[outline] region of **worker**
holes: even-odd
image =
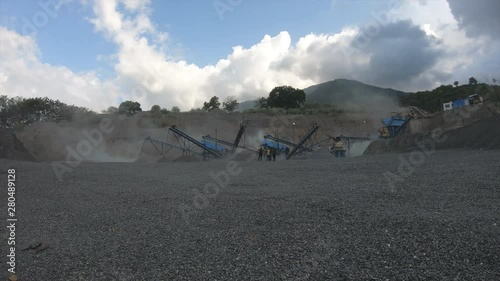
[[[272,152],[272,157],[273,161],[276,161],[276,157],[277,149],[273,149]]]
[[[267,161],[271,161],[271,149],[269,148],[268,147],[266,151]]]
[[[263,153],[263,149],[261,146],[258,150],[258,161],[262,161]]]

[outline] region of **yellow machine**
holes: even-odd
[[[383,127],[378,130],[380,137],[384,138],[388,138],[392,136],[391,135],[389,131],[389,128],[387,127]]]
[[[344,143],[340,137],[334,139],[334,145],[329,148],[330,152],[333,153],[336,158],[345,158],[346,148]]]

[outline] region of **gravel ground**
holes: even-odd
[[[429,156],[411,170],[401,168],[411,154],[390,154],[341,160],[333,159],[301,160],[274,162],[236,162],[216,161],[200,163],[114,164],[83,163],[72,172],[65,174],[63,182],[58,182],[50,164],[31,163],[0,160],[1,183],[6,186],[6,168],[17,168],[17,205],[16,252],[19,281],[66,280],[404,280],[500,280],[500,151],[439,151]],[[209,173],[229,172],[229,182],[217,191],[212,184],[207,186],[208,198],[200,195],[207,183],[215,183]],[[5,262],[7,252],[6,227],[1,227],[2,255]],[[6,192],[1,193],[1,209],[6,211]],[[6,263],[2,262],[4,270],[2,276],[7,277]]]

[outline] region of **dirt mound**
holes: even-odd
[[[14,132],[6,129],[0,129],[0,158],[15,160],[26,161],[35,161],[34,157],[31,154],[26,148],[22,142],[18,139]]]
[[[237,161],[250,161],[257,160],[257,156],[258,157],[256,153],[252,153],[251,151],[240,151],[233,155],[231,155],[229,156],[230,160]]]
[[[166,158],[165,156],[160,158],[156,161],[159,163],[163,163],[172,162],[172,160],[167,158],[167,156]],[[144,160],[142,160],[144,159],[139,159],[138,163],[139,162],[148,162]]]
[[[484,149],[488,150],[491,149],[500,149],[500,115],[487,119],[478,121],[470,125],[454,130],[449,131],[447,134],[447,138],[445,142],[436,146],[440,149],[459,148]]]
[[[333,159],[334,157],[335,156],[331,153],[330,152],[327,147],[322,147],[318,149],[311,153],[308,153],[307,156],[308,159],[313,159],[317,160],[322,159]]]
[[[184,155],[179,157],[172,161],[175,162],[200,162],[203,160],[193,155]],[[166,158],[161,158],[164,159]]]
[[[430,133],[422,134],[406,135],[384,140],[379,140],[372,142],[364,154],[376,154],[386,152],[403,152],[418,149],[416,141],[430,140],[434,144],[436,149],[483,149],[487,150],[494,149],[500,149],[500,114],[483,120],[478,121],[463,127],[444,131],[441,136],[435,137],[439,140],[444,140],[443,142],[433,141],[432,137]]]
[[[53,123],[43,122],[38,122],[27,127],[16,135],[36,161],[46,162],[55,161],[65,161],[68,155],[68,150],[76,150],[78,145],[82,146],[82,141],[89,142],[89,136],[99,138],[102,133],[102,141],[92,141],[92,152],[87,155],[80,155],[84,161],[97,162],[130,162],[134,161],[154,163],[164,154],[168,153],[169,160],[173,161],[182,154],[163,146],[158,143],[143,142],[148,136],[155,140],[178,146],[183,146],[169,129],[171,125],[176,125],[179,129],[197,140],[201,140],[202,136],[211,135],[232,143],[240,127],[241,120],[248,124],[239,145],[256,148],[261,144],[264,135],[279,133],[280,138],[289,140],[298,139],[304,135],[310,130],[313,123],[319,123],[322,129],[317,133],[317,140],[326,138],[330,133],[352,135],[374,132],[378,129],[380,116],[375,116],[371,113],[353,113],[337,115],[320,114],[306,115],[277,115],[262,113],[242,113],[188,112],[175,114],[157,115],[146,112],[142,112],[133,116],[111,115],[100,115],[94,118],[83,118],[68,122]],[[245,161],[249,158],[245,155],[238,159]],[[102,130],[102,123],[106,124],[106,130]],[[200,148],[195,150],[201,153]]]
[[[420,116],[409,121],[408,125],[405,129],[406,133],[411,134],[422,134],[437,129],[448,130],[455,129],[466,126],[478,121],[493,117],[500,112],[496,106],[492,104],[479,104],[442,112],[430,115],[420,114]]]

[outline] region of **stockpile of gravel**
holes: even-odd
[[[172,161],[175,162],[199,162],[203,160],[198,157],[193,155],[184,155],[179,157]]]
[[[234,155],[230,155],[228,156],[230,160],[239,161],[250,161],[257,160],[258,156],[258,154],[250,151],[243,150],[242,150],[237,151]],[[262,156],[265,157],[265,156],[266,155]]]
[[[495,115],[492,117],[478,121],[469,125],[459,128],[445,131],[441,131],[441,135],[434,137],[438,140],[446,140],[444,141],[432,141],[437,149],[483,149],[487,150],[494,149],[500,149],[500,115]],[[389,139],[378,140],[371,143],[364,154],[376,154],[386,152],[400,152],[409,151],[417,149],[416,142],[426,140],[433,140],[430,133],[424,134],[404,135]]]
[[[478,121],[470,125],[454,130],[452,130],[446,133],[447,139],[443,144],[438,144],[437,147],[441,149],[458,148],[485,149],[500,149],[500,115],[496,115],[496,116],[483,120]]]
[[[402,159],[409,160],[410,154],[367,156],[342,160],[317,160],[266,162],[236,162],[218,161],[172,165],[167,169],[162,164],[83,163],[58,182],[49,163],[44,164],[0,161],[0,172],[12,167],[17,169],[18,224],[16,228],[17,268],[21,280],[124,280],[467,280],[500,280],[500,193],[498,178],[500,151],[448,151],[437,151],[417,166],[412,166],[412,172],[400,173]],[[5,242],[1,252],[7,253]],[[213,187],[218,183],[222,185],[219,189]]]
[[[333,159],[335,158],[333,154],[331,153],[330,152],[327,147],[321,147],[312,152],[307,155],[309,159],[313,159],[317,160],[322,159]]]
[[[24,161],[35,161],[34,157],[31,154],[26,148],[22,142],[20,141],[12,130],[4,129],[0,129],[0,158]]]

